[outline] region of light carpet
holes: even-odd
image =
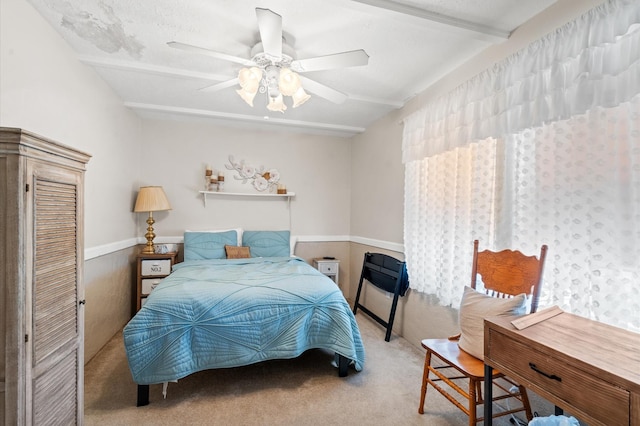
[[[136,407],[137,387],[130,376],[121,333],[116,334],[101,351],[85,366],[85,425],[359,425],[467,425],[469,419],[460,411],[432,388],[428,389],[424,415],[418,414],[418,408],[424,357],[424,352],[394,334],[389,342],[384,342],[384,329],[365,315],[356,315],[366,349],[366,359],[363,371],[359,372],[350,369],[348,377],[341,379],[332,363],[334,354],[321,350],[309,350],[297,359],[269,361],[243,367],[199,372],[169,385],[166,400],[162,395],[162,385],[151,385],[150,390],[150,406]],[[549,404],[532,395],[532,409],[548,416]],[[500,424],[509,424],[507,420],[502,420]]]

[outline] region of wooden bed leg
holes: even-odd
[[[137,394],[137,405],[138,407],[143,406],[145,406],[149,404],[149,385],[138,385]]]
[[[344,377],[348,376],[348,368],[350,363],[349,359],[339,354],[337,354],[338,360],[338,369],[339,377]]]

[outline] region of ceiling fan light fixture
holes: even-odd
[[[274,65],[270,65],[265,68],[265,77],[266,87],[268,94],[271,99],[276,98],[282,94],[279,87],[279,83],[280,67]]]
[[[239,72],[238,77],[238,81],[241,87],[249,92],[257,92],[262,78],[262,70],[257,67],[252,67],[250,68],[242,68]]]
[[[293,108],[297,108],[299,106],[303,104],[311,98],[311,96],[305,92],[302,86],[300,86],[296,92],[292,95],[293,104]]]
[[[285,104],[284,105],[283,95],[279,93],[277,97],[270,97],[269,100],[269,104],[267,105],[267,109],[271,111],[284,113],[284,112],[287,108]]]
[[[287,108],[284,103],[282,95],[292,97],[292,107],[296,108],[309,100],[311,96],[302,88],[303,82],[315,95],[337,104],[343,103],[349,96],[307,78],[301,77],[298,73],[367,65],[370,56],[363,50],[355,50],[298,60],[292,46],[285,39],[282,27],[282,16],[267,8],[256,8],[260,40],[251,48],[251,58],[239,57],[192,45],[174,41],[167,43],[170,47],[203,54],[242,65],[237,78],[203,88],[211,92],[227,88],[238,83],[242,89],[235,91],[251,108],[257,93],[266,94],[268,110],[284,112]]]
[[[239,72],[238,77],[238,81],[241,87],[242,88],[235,92],[248,104],[253,108],[253,101],[259,89],[262,76],[262,70],[257,67],[253,67],[249,68],[242,68]]]
[[[283,95],[288,96],[292,96],[302,87],[299,75],[295,72],[288,68],[281,68],[279,76],[279,85],[280,91]]]
[[[243,88],[236,90],[236,92],[246,103],[252,107],[253,107],[253,101],[256,95],[257,91],[257,90],[253,92],[248,91]]]

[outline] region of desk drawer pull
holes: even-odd
[[[529,367],[536,372],[548,378],[559,381],[560,382],[562,381],[561,377],[551,374],[549,374],[539,369],[535,364],[530,362]]]

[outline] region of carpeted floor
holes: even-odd
[[[366,360],[363,372],[350,371],[347,378],[338,378],[336,369],[332,366],[333,354],[320,350],[310,350],[297,359],[272,361],[239,368],[203,371],[169,384],[166,400],[162,396],[162,385],[152,385],[150,389],[150,406],[136,407],[136,387],[129,372],[121,334],[117,334],[85,367],[85,425],[372,425],[467,425],[468,418],[431,387],[428,392],[424,415],[418,414],[418,408],[424,353],[400,337],[393,335],[390,342],[384,342],[384,329],[364,315],[358,314],[357,318],[365,344]],[[539,412],[549,410],[548,404],[532,396],[533,409]],[[505,419],[501,424],[510,424]]]

